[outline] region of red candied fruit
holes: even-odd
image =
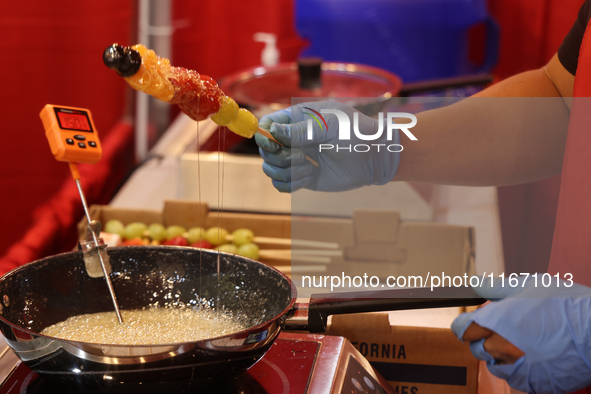
[[[193,247],[207,249],[212,249],[213,247],[213,245],[209,242],[205,240],[199,240],[201,241],[197,241],[191,245]]]
[[[188,241],[182,236],[176,236],[171,239],[164,242],[163,241],[163,245],[182,246],[188,246]]]
[[[192,119],[198,121],[202,120],[218,112],[220,108],[220,100],[221,92],[217,84],[211,77],[204,75],[200,75],[194,71],[179,67],[172,67],[169,79],[172,84],[175,88],[175,94],[169,103],[178,104],[182,111]]]

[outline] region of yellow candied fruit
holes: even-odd
[[[143,45],[139,44],[131,47],[140,53],[142,60],[142,66],[138,72],[134,75],[124,79],[135,89],[141,91],[163,101],[170,101],[174,94],[174,87],[168,79],[168,74],[171,67],[168,59],[157,56],[153,50],[149,50]]]
[[[227,126],[231,131],[237,134],[246,138],[252,138],[258,130],[258,121],[256,117],[250,112],[244,108],[240,108],[237,116],[235,120]]]
[[[232,98],[225,96],[221,99],[221,103],[220,110],[214,115],[210,118],[217,124],[221,126],[226,126],[233,122],[237,117],[239,112],[239,108],[236,102]]]

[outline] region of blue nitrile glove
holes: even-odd
[[[483,288],[474,288],[483,297],[497,300],[474,312],[461,314],[452,324],[452,330],[460,340],[472,322],[493,331],[513,344],[525,354],[513,364],[499,364],[484,348],[484,338],[470,343],[471,350],[475,357],[486,361],[489,371],[496,376],[506,380],[510,386],[521,391],[533,393],[570,393],[591,385],[591,289],[581,285],[561,281],[558,289],[556,277],[552,277],[552,286],[544,288],[538,273],[537,287],[533,278],[526,279],[524,288],[521,280],[517,287],[510,287],[506,278],[504,288],[498,280],[491,285],[490,279],[486,279]],[[572,284],[572,288],[564,285]]]
[[[284,147],[259,134],[255,136],[260,153],[264,160],[263,170],[272,180],[275,187],[282,192],[291,192],[303,188],[319,191],[345,191],[368,185],[381,185],[390,182],[396,173],[401,154],[387,150],[400,151],[400,139],[399,130],[392,130],[391,141],[387,139],[387,118],[384,113],[382,136],[375,140],[363,140],[357,137],[353,129],[355,108],[333,101],[322,101],[299,104],[263,117],[259,123],[260,127],[270,132]],[[320,117],[321,110],[335,109],[347,114],[351,125],[350,140],[339,140],[339,123],[337,115],[324,113]],[[377,134],[379,121],[359,113],[359,132],[367,136]],[[313,126],[312,139],[308,139],[308,119]],[[317,162],[318,167],[305,158],[307,156]]]

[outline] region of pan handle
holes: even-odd
[[[329,315],[384,311],[433,308],[455,307],[479,305],[485,302],[471,287],[441,287],[437,288],[420,288],[377,291],[318,294],[312,295],[308,307],[308,330],[312,333],[325,333],[327,321]]]

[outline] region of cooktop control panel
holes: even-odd
[[[341,394],[384,394],[387,392],[381,386],[352,355],[349,358],[347,369],[344,380]]]

